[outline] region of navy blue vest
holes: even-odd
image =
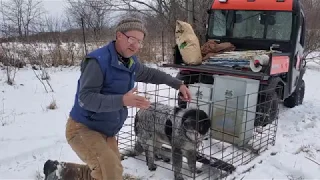
[[[119,60],[114,44],[114,40],[107,45],[92,52],[87,56],[90,58],[95,58],[98,62],[104,75],[104,81],[103,86],[100,93],[107,95],[122,95],[126,93],[134,87],[135,79],[135,69],[137,61],[137,58],[133,55],[131,65],[129,68],[125,67]],[[80,106],[78,101],[79,85],[79,79],[75,96],[74,105],[70,113],[72,119],[85,125],[89,128],[96,131],[100,132],[109,137],[116,135],[122,127],[128,115],[128,111],[127,107],[123,107],[123,108],[117,111],[96,113],[86,110]]]

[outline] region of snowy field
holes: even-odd
[[[31,68],[27,68],[21,69],[17,72],[14,86],[10,86],[5,83],[6,79],[6,75],[4,70],[0,70],[0,179],[41,179],[43,164],[47,159],[54,159],[64,161],[82,163],[66,142],[64,134],[65,132],[65,124],[74,99],[74,94],[79,73],[79,68],[54,68],[47,70],[51,78],[50,82],[54,91],[47,93],[44,89],[43,85],[37,78]],[[311,64],[305,75],[306,89],[305,99],[304,104],[293,109],[281,108],[276,145],[265,152],[247,165],[237,168],[236,172],[229,176],[229,179],[288,179],[292,180],[313,179],[320,179],[320,138],[320,85],[319,81],[320,75],[320,66],[315,64]],[[144,179],[173,179],[173,173],[164,169],[158,168],[156,172],[149,172],[144,162],[132,160],[127,160],[122,162],[126,173],[133,174]],[[56,102],[57,108],[53,110],[47,108],[54,101]],[[165,70],[170,74],[175,75],[176,71],[172,70]]]

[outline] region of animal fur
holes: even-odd
[[[134,130],[137,137],[137,141],[135,145],[135,154],[138,155],[145,151],[147,165],[150,171],[154,171],[157,167],[154,162],[155,160],[155,155],[160,155],[158,151],[160,150],[162,145],[165,144],[170,145],[172,149],[172,160],[175,180],[182,180],[183,178],[181,173],[182,163],[182,158],[184,155],[187,159],[189,168],[190,168],[191,172],[195,172],[196,168],[196,157],[197,149],[211,125],[208,115],[203,111],[198,109],[192,108],[183,109],[166,105],[159,103],[153,103],[150,108],[143,110],[139,110],[136,115],[135,120]]]

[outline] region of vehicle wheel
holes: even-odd
[[[272,92],[274,93],[263,94],[265,95],[260,95],[259,100],[259,104],[257,107],[257,112],[258,112],[255,119],[254,126],[263,126],[263,127],[269,124],[272,124],[274,120],[275,120],[278,118],[279,104],[279,98],[276,92]]]
[[[298,99],[298,105],[301,105],[302,104],[304,100],[305,88],[305,83],[303,79],[302,81],[299,89],[299,93],[297,94],[299,94]]]
[[[292,108],[298,105],[301,105],[303,103],[305,91],[305,83],[303,79],[300,85],[288,98],[284,100],[284,105],[285,107]]]

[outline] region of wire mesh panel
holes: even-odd
[[[177,91],[165,85],[153,85],[139,84],[138,90],[152,102],[151,108],[144,110],[133,108],[129,108],[129,116],[123,128],[118,135],[118,141],[120,150],[124,156],[145,162],[147,168],[151,171],[155,171],[160,167],[173,171],[175,179],[221,179],[234,171],[237,167],[248,163],[255,157],[267,149],[269,145],[275,145],[277,127],[278,107],[278,97],[282,92],[280,87],[263,86],[257,81],[238,77],[199,75],[189,75],[181,77],[188,86],[192,94],[192,99],[189,103],[182,101]]]

